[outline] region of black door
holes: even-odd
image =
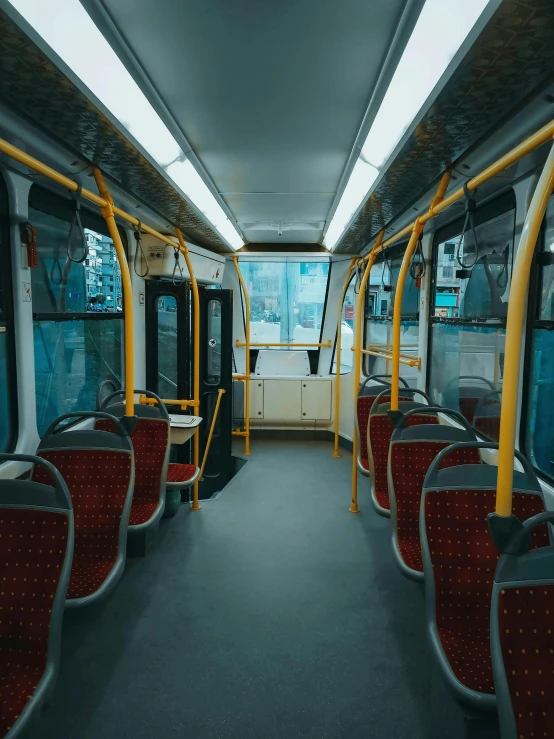
[[[204,454],[219,387],[227,390],[222,398],[203,478],[198,489],[200,498],[208,498],[227,484],[233,474],[233,463],[231,455],[232,428],[231,409],[232,359],[232,291],[200,288],[200,408],[198,413],[203,419],[200,429],[200,465]],[[193,397],[193,366],[192,362],[193,342],[192,299],[189,282],[175,287],[169,282],[148,280],[146,284],[146,368],[147,388],[165,399],[184,399]],[[192,442],[182,445],[173,445],[171,452],[171,461],[192,462]],[[179,408],[170,408],[171,413],[181,413]]]
[[[227,484],[233,475],[232,443],[232,291],[200,288],[200,416],[204,419],[201,426],[200,452],[202,457],[207,440],[217,398],[219,388],[224,389],[208,457],[204,472],[204,480],[200,484],[201,497],[209,497]]]

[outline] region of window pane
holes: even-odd
[[[221,324],[221,313],[222,315],[221,303],[219,300],[213,299],[209,301],[207,308],[207,319],[208,323],[207,330],[208,339],[207,356],[207,370],[206,381],[208,384],[219,385],[221,374],[221,347],[222,343]]]
[[[252,343],[319,343],[323,319],[329,264],[317,262],[262,262],[242,261],[240,266],[250,299],[250,337]]]
[[[392,351],[392,319],[371,318],[368,322],[366,328],[366,334],[365,349],[377,351]],[[401,350],[403,354],[418,356],[419,321],[401,320]],[[365,355],[364,367],[366,376],[377,374],[392,374],[392,364],[390,360],[372,355]],[[400,375],[414,388],[417,384],[418,371],[416,367],[411,367],[407,365],[400,364]]]
[[[545,230],[543,250],[539,260],[541,264],[540,302],[538,312],[538,319],[550,321],[554,319],[554,202],[551,198],[546,211],[545,224]]]
[[[89,254],[83,263],[78,263],[70,260],[81,258],[84,254],[84,245],[78,228],[73,229],[71,243],[68,243],[71,225],[69,221],[30,207],[29,219],[37,229],[38,268],[31,270],[33,309],[34,313],[97,312],[122,312],[122,287],[120,270],[111,239],[104,234],[84,228]]]
[[[476,262],[475,238],[471,229],[467,231],[462,238],[458,255],[459,234],[435,247],[435,302],[433,315],[437,317],[460,318],[506,318],[509,295],[509,276],[511,272],[515,211],[512,210],[475,227],[475,233],[478,245]]]
[[[353,363],[353,353],[351,350],[354,341],[355,303],[356,298],[355,291],[355,274],[347,289],[342,309],[341,332],[341,347],[340,370],[341,374],[347,373],[352,369]],[[335,345],[335,356],[333,362],[332,373],[336,373],[336,343]]]
[[[0,322],[0,406],[3,410],[0,414],[0,452],[4,453],[8,451],[12,448],[13,436],[12,420],[13,412],[12,402],[15,402],[15,398],[10,391],[11,384],[8,375],[8,336],[5,325]]]
[[[505,340],[505,329],[498,327],[488,327],[472,325],[459,325],[432,323],[432,344],[429,389],[432,398],[440,404],[452,409],[460,411],[464,416],[481,434],[498,441],[501,400],[500,390],[502,386]]]
[[[123,321],[117,318],[104,320],[34,321],[34,343],[37,422],[39,434],[43,434],[50,422],[62,414],[77,410],[94,410],[96,393],[99,383],[106,379],[112,380],[120,387],[122,383],[122,345]]]
[[[554,477],[554,331],[536,328],[533,332],[528,404],[526,437],[527,441],[527,453],[535,467],[551,477]]]
[[[165,295],[157,298],[156,305],[158,324],[158,390],[160,397],[167,399],[178,399],[178,383],[177,328],[177,302],[174,296]]]

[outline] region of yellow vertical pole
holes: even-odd
[[[339,304],[339,308],[337,329],[336,350],[335,356],[336,362],[335,385],[335,416],[334,439],[334,451],[333,456],[338,459],[339,455],[339,431],[340,409],[340,396],[341,374],[340,370],[341,352],[342,316],[343,306],[346,294],[357,259],[353,259],[349,266],[342,293],[342,298]]]
[[[199,478],[201,480],[203,479],[203,475],[209,452],[218,414],[222,396],[226,391],[219,387],[216,403],[213,414],[212,420],[204,454],[200,471]]]
[[[356,305],[356,311],[354,345],[353,391],[354,399],[354,412],[356,415],[361,369],[361,346],[363,333],[364,311],[365,296],[366,286],[371,272],[371,268],[380,249],[384,234],[382,230],[378,236],[372,252],[368,256],[363,276],[360,284],[358,298]],[[359,513],[357,489],[358,478],[357,457],[357,435],[356,422],[355,420],[352,441],[352,486],[351,505],[349,509],[351,513]],[[364,433],[364,429],[360,429],[360,434]]]
[[[94,177],[101,197],[106,201],[106,205],[101,208],[101,212],[106,222],[110,236],[113,242],[120,268],[122,280],[124,309],[125,353],[125,415],[133,418],[134,414],[134,316],[130,273],[122,241],[114,216],[114,205],[113,200],[108,190],[101,172],[98,168],[94,168]]]
[[[179,245],[180,250],[184,257],[190,277],[193,299],[193,314],[194,318],[193,325],[193,400],[196,404],[194,407],[197,414],[199,413],[200,403],[200,304],[198,286],[191,263],[189,252],[180,229],[176,228],[175,230]],[[197,430],[193,438],[193,461],[195,466],[198,467],[199,459],[199,431]],[[193,498],[191,510],[195,511],[200,510],[199,499],[199,477],[193,487]]]
[[[554,187],[554,144],[550,152],[533,195],[525,221],[518,247],[511,282],[507,318],[499,443],[496,512],[500,516],[509,517],[512,511],[512,495],[514,460],[522,338],[526,308],[530,271],[536,244],[548,202]]]
[[[248,294],[239,265],[237,256],[232,257],[236,269],[242,292],[244,297],[245,311],[245,371],[245,450],[245,456],[250,455],[250,383],[251,379],[250,372],[250,307]]]
[[[398,411],[400,364],[401,320],[402,303],[403,291],[411,259],[423,230],[423,224],[418,216],[414,223],[408,244],[404,254],[395,289],[395,295],[393,315],[392,345],[391,410]],[[450,170],[443,174],[436,194],[429,208],[429,212],[444,198],[450,179]]]

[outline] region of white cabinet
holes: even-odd
[[[275,421],[284,422],[301,420],[301,380],[278,380],[264,380],[263,394],[264,412],[264,421]]]
[[[250,417],[252,421],[263,421],[264,425],[308,422],[319,421],[330,421],[332,417],[331,411],[332,397],[332,380],[316,378],[292,379],[282,379],[278,378],[264,379],[253,376],[250,383]]]
[[[331,420],[331,386],[332,384],[330,380],[308,380],[302,382],[301,395],[301,401],[302,419],[311,420]]]
[[[256,379],[255,376],[251,376],[250,385],[250,418],[256,420],[256,419],[260,420],[264,418],[264,381]]]

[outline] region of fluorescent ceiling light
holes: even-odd
[[[168,166],[177,160],[185,160],[186,156],[179,145],[109,44],[78,0],[57,0],[50,2],[43,0],[9,0],[16,9],[80,79],[162,168],[167,170]],[[210,193],[213,202],[207,215],[205,208],[206,196],[204,190],[210,191],[198,174],[195,187],[184,192],[214,226],[225,240],[235,249],[244,245],[242,239],[214,196]]]
[[[323,244],[332,251],[368,191],[375,181],[379,173],[376,168],[359,158],[354,167],[325,237]]]
[[[375,176],[364,193],[360,187],[354,188],[360,199],[353,207],[353,194],[349,189],[360,161],[364,161],[378,170],[382,168],[423,105],[490,0],[426,0],[426,1],[362,148],[361,157],[357,162],[324,238],[324,244],[331,250],[335,248],[350,220],[344,220],[343,200],[347,197],[349,203],[347,208],[353,216],[376,178]]]

